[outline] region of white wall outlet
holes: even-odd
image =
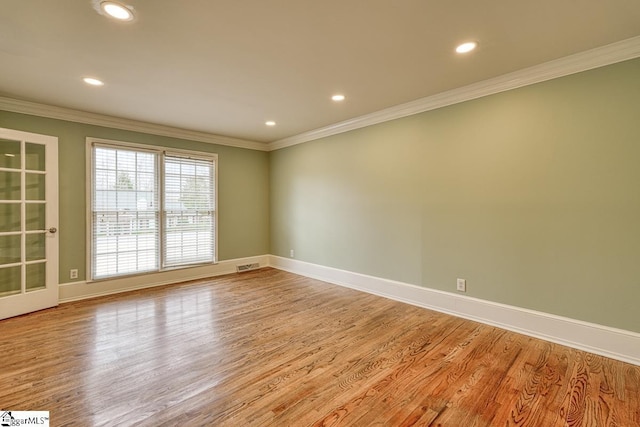
[[[290,257],[293,258],[295,257],[295,254],[293,249],[291,249],[290,252]]]
[[[464,292],[466,292],[466,281],[467,280],[458,278],[457,281],[457,291]]]
[[[77,279],[78,277],[78,269],[70,269],[70,279]]]

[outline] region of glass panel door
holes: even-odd
[[[0,319],[50,307],[57,305],[58,298],[57,181],[57,138],[5,129],[0,129]]]

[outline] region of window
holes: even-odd
[[[159,243],[159,216],[158,165],[156,153],[111,147],[94,146],[93,150],[92,211],[92,278],[98,278],[157,270],[159,265],[158,251]]]
[[[90,268],[92,280],[148,272],[191,265],[216,262],[216,155],[181,151],[88,139],[91,157],[91,209],[89,230],[91,245]]]
[[[165,156],[164,163],[164,221],[165,231],[164,254],[164,266],[175,266],[194,263],[212,262],[214,253],[214,224],[213,220],[214,202],[214,165],[212,161],[196,159]]]

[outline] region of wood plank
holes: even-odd
[[[0,321],[0,409],[51,411],[52,425],[71,426],[135,424],[139,425],[298,426],[640,426],[640,367],[634,366],[499,329],[265,267],[260,270],[65,304],[56,308]]]

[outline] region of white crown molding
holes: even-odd
[[[0,110],[80,123],[100,126],[175,138],[241,148],[263,151],[269,151],[268,144],[259,142],[234,138],[162,125],[93,113],[10,98],[0,96]]]
[[[459,103],[513,89],[640,57],[640,35],[629,39],[586,51],[455,89],[402,104],[272,142],[266,143],[235,138],[110,116],[4,97],[0,97],[0,110],[113,128],[227,146],[263,151],[272,151],[334,135]]]
[[[269,259],[269,265],[275,268],[338,285],[362,291],[398,301],[471,320],[563,345],[640,366],[640,333],[623,330],[546,313],[451,293],[386,279],[271,255]]]
[[[269,143],[269,150],[272,151],[334,135],[436,109],[509,90],[565,76],[635,58],[640,57],[640,36],[632,38],[572,55],[462,87],[423,98],[320,128]]]

